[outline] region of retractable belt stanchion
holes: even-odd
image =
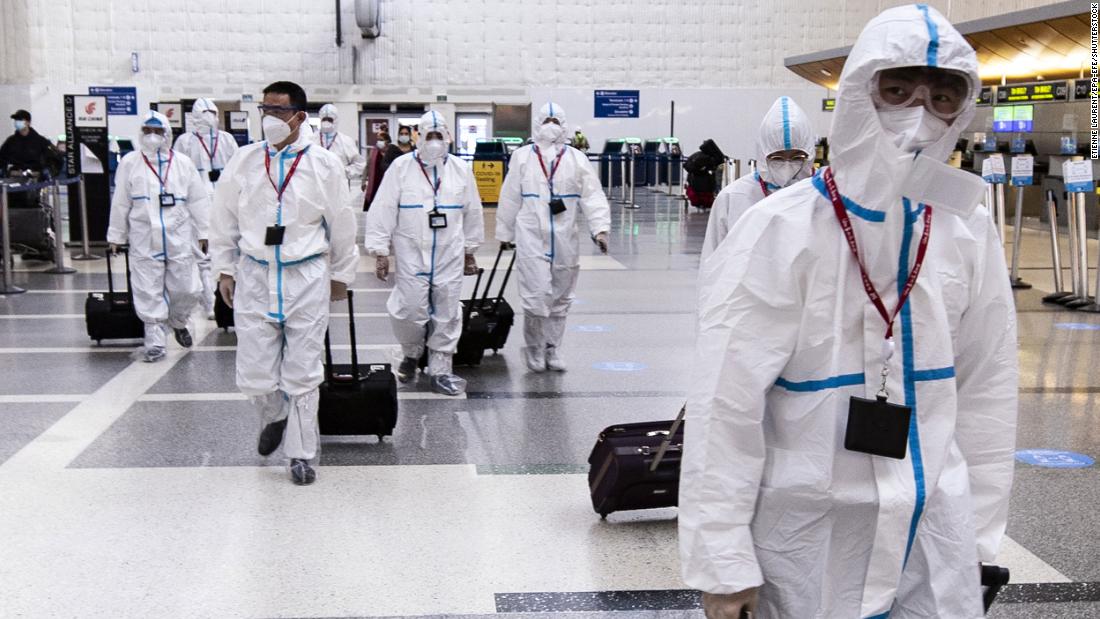
[[[1081,311],[1092,313],[1100,313],[1100,260],[1098,260],[1097,268],[1096,285],[1094,289],[1094,296],[1091,303],[1077,308]],[[1073,195],[1080,206],[1082,214],[1085,209],[1085,193],[1074,193]],[[1084,277],[1087,281],[1087,262],[1084,272]],[[1082,223],[1081,228],[1084,229],[1084,219],[1082,215]],[[1098,238],[1100,238],[1100,229],[1098,229]],[[1098,258],[1100,258],[1100,251],[1098,251]]]
[[[52,198],[53,221],[52,230],[54,239],[55,261],[55,266],[45,271],[46,273],[57,274],[68,274],[75,273],[76,269],[65,266],[65,250],[62,238],[61,215],[61,205],[59,183],[55,178],[50,189]]]
[[[673,155],[670,144],[667,156],[666,164],[667,184],[667,195],[672,196],[674,195],[673,186]],[[682,176],[681,181],[682,183]]]
[[[1010,280],[1012,288],[1017,289],[1030,289],[1032,286],[1022,280],[1019,276],[1019,265],[1021,249],[1022,231],[1022,220],[1023,200],[1024,190],[1023,186],[1016,186],[1016,210],[1014,214],[1014,229],[1012,261],[1010,275]]]
[[[1079,275],[1081,266],[1080,261],[1080,254],[1078,250],[1078,230],[1077,213],[1072,195],[1070,193],[1067,197],[1067,214],[1068,238],[1070,257],[1070,280],[1069,284],[1070,294],[1057,302],[1062,305],[1067,305],[1072,302],[1080,300],[1083,294],[1080,285],[1081,279]]]
[[[1054,303],[1074,295],[1063,290],[1062,269],[1058,236],[1057,205],[1053,190],[1047,190],[1046,200],[1047,204],[1047,212],[1051,237],[1051,243],[1053,274],[1053,284],[1054,292],[1043,297],[1042,302]]]
[[[999,235],[1003,246],[1007,241],[1005,234],[1005,229],[1006,225],[1005,220],[1005,204],[1004,183],[1000,182],[994,182],[995,199],[997,212],[997,219]]]
[[[626,203],[626,194],[627,162],[625,154],[620,153],[620,194],[619,203]]]
[[[1071,231],[1075,238],[1076,261],[1077,267],[1074,277],[1074,297],[1063,303],[1067,308],[1076,309],[1085,307],[1094,303],[1094,299],[1088,295],[1088,262],[1087,231],[1085,215],[1085,202],[1083,193],[1069,193],[1075,230]]]
[[[610,155],[606,155],[607,159],[606,166],[600,166],[606,170],[606,175],[605,190],[608,198],[612,198],[613,188],[611,183],[612,179],[611,168],[612,163]]]
[[[3,262],[2,272],[3,278],[2,286],[0,286],[0,295],[25,293],[25,289],[13,285],[12,260],[10,241],[9,197],[7,184],[2,184],[0,188],[0,216],[2,227],[0,231],[3,236],[0,246],[0,258]]]
[[[632,149],[629,154],[629,176],[630,182],[629,197],[625,204],[625,207],[631,209],[636,209],[640,207],[635,202],[635,175],[636,163],[634,153]]]
[[[102,259],[103,257],[91,253],[89,236],[87,212],[87,196],[84,176],[80,175],[78,183],[82,234],[82,252],[78,255],[71,257],[75,261],[85,261]]]
[[[734,171],[734,180],[741,178],[741,163],[740,159],[733,159]]]

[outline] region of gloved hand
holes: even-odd
[[[385,281],[389,272],[389,260],[388,256],[376,256],[375,274],[380,280]]]
[[[108,245],[109,252],[111,256],[115,256],[118,254],[119,250],[119,246],[115,244],[112,243]]]
[[[235,281],[233,277],[223,274],[219,276],[218,283],[218,289],[220,294],[226,305],[232,308],[234,303]]]
[[[330,280],[330,300],[334,302],[337,301],[343,301],[347,299],[347,284],[334,280]]]
[[[503,241],[500,244],[501,249],[506,250],[514,250],[515,248],[515,244],[511,242],[507,242]]]
[[[207,254],[209,249],[209,243],[207,239],[200,239],[199,242],[200,249],[202,253]]]
[[[478,267],[477,263],[476,258],[473,254],[465,254],[464,275],[468,276],[477,274]]]
[[[608,236],[607,232],[599,232],[593,240],[599,248],[602,254],[608,254]]]
[[[712,594],[704,593],[702,599],[706,619],[742,619],[742,617],[751,617],[755,612],[758,600],[759,588],[754,587],[732,594]]]

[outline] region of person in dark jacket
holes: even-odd
[[[699,208],[711,208],[717,188],[716,171],[726,161],[726,156],[712,139],[707,139],[700,145],[700,150],[689,157],[684,164],[684,169],[687,173],[687,195],[691,204]]]
[[[384,131],[377,133],[377,140],[371,153],[364,171],[362,188],[365,193],[364,211],[368,210],[386,171],[392,162],[404,153],[401,148],[393,144],[389,132]]]
[[[7,138],[0,148],[0,174],[7,176],[9,168],[13,171],[29,170],[40,173],[47,171],[56,176],[62,161],[61,155],[48,139],[37,133],[31,126],[31,116],[28,111],[20,109],[11,115],[15,132]]]

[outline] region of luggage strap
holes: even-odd
[[[650,472],[655,472],[664,458],[674,436],[681,426],[686,412],[686,401],[674,421],[668,434],[661,444],[650,468]]]

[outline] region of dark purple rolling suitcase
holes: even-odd
[[[589,483],[593,509],[603,517],[617,511],[672,507],[678,504],[679,479],[683,441],[683,418],[687,408],[685,404],[674,421],[647,422],[614,425],[603,430],[589,458]]]

